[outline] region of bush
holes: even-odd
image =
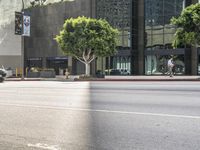
[[[30,72],[40,72],[41,70],[41,68],[35,67],[31,67],[30,70]]]

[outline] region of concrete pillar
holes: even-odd
[[[144,73],[144,36],[144,0],[141,0],[137,1],[133,0],[132,3],[132,24],[131,26],[132,30],[131,37],[132,41],[131,48],[131,74],[134,75],[143,75]]]
[[[132,0],[132,5],[131,12],[132,10],[131,17],[131,75],[137,75],[139,71],[138,70],[139,67],[138,62],[138,25],[139,27],[138,22],[138,1]]]
[[[91,10],[91,16],[92,18],[96,18],[96,0],[90,0]]]
[[[96,59],[92,61],[90,67],[91,75],[95,75],[96,73]]]
[[[196,47],[192,47],[191,50],[191,75],[197,75],[197,71],[198,57],[197,48]]]
[[[72,71],[72,57],[70,56],[68,56],[68,71],[71,75]]]
[[[184,60],[185,64],[185,75],[191,75],[191,49],[190,48],[186,48],[185,51],[185,62]]]
[[[144,73],[145,66],[144,63],[144,33],[145,29],[144,18],[145,13],[144,15],[144,0],[139,0],[138,5],[138,16],[139,14],[138,19],[138,68],[139,66],[138,70],[138,74],[141,75],[145,74]]]
[[[42,57],[42,67],[45,68],[47,67],[47,64],[46,57]]]

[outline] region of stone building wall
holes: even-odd
[[[79,16],[84,16],[91,17],[93,14],[93,9],[91,9],[91,0],[76,0],[72,1],[69,1],[52,4],[45,6],[38,7],[29,9],[25,12],[31,15],[31,36],[25,38],[25,60],[29,58],[38,57],[42,57],[43,65],[43,67],[46,67],[47,62],[47,58],[52,57],[62,57],[63,55],[56,42],[54,39],[59,32],[61,30],[65,20],[68,18],[74,17],[75,18]],[[79,74],[83,72],[85,70],[80,70],[80,68],[85,68],[83,67],[79,67]],[[78,65],[78,66],[83,65],[78,63],[74,65],[74,69]],[[73,71],[76,72],[77,68]],[[70,65],[73,62],[69,62]]]
[[[17,35],[14,34],[14,27],[15,11],[21,11],[22,5],[21,1],[17,0],[0,0],[0,66],[2,65],[5,67],[10,67],[14,69],[18,67],[20,67],[21,53],[21,36]],[[27,4],[29,3],[25,3],[25,6],[29,5]]]

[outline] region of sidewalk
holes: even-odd
[[[200,76],[175,76],[171,77],[167,76],[105,76],[105,78],[99,78],[81,79],[76,79],[74,80],[74,77],[73,77],[69,79],[65,79],[65,76],[56,76],[56,78],[24,78],[23,82],[24,81],[58,81],[67,82],[73,81],[200,81]],[[22,81],[21,78],[6,78],[5,81]]]
[[[200,76],[175,76],[171,77],[167,76],[106,76],[105,79],[107,80],[120,81],[118,80],[137,81],[200,81]]]

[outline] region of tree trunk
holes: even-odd
[[[90,63],[85,63],[85,72],[86,76],[90,76]]]

